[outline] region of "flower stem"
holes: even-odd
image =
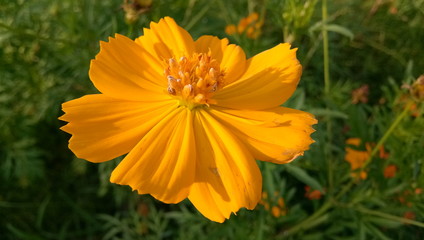
[[[362,167],[363,168],[365,168],[371,161],[373,157],[377,152],[381,146],[382,146],[393,131],[399,124],[407,114],[409,112],[411,105],[414,103],[411,99],[406,105],[404,109],[400,115],[398,115],[394,122],[393,122],[389,128],[385,133],[381,139],[379,140],[377,144],[372,150],[369,157]]]
[[[313,224],[314,220],[319,219],[320,219],[321,215],[323,215],[326,211],[332,207],[332,202],[329,200],[323,204],[316,212],[309,217],[298,224],[289,229],[288,230],[281,233],[280,234],[280,235],[285,236],[293,235],[299,231],[308,229],[310,226],[314,226],[317,224]]]
[[[322,3],[322,26],[323,46],[323,51],[324,71],[324,92],[327,97],[330,91],[330,84],[329,65],[329,61],[328,40],[328,34],[326,26],[327,22],[327,0],[323,0]]]
[[[322,0],[322,31],[323,51],[324,73],[324,94],[326,98],[330,98],[330,80],[329,65],[328,34],[326,26],[328,18],[327,9],[327,0]],[[333,163],[331,154],[332,148],[331,150],[332,142],[332,130],[331,132],[332,126],[331,117],[329,117],[326,126],[327,130],[328,142],[326,145],[326,151],[325,149],[326,154],[328,174],[328,183],[329,191],[331,192],[333,188]]]
[[[358,210],[358,211],[366,214],[371,215],[377,216],[395,221],[413,225],[423,228],[424,228],[424,223],[419,222],[409,219],[401,217],[396,216],[382,212],[369,209],[362,207],[357,207],[356,210]]]

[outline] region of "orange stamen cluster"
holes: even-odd
[[[212,99],[211,99],[215,92],[222,88],[224,84],[223,79],[224,73],[220,68],[219,64],[215,59],[211,58],[211,52],[207,53],[195,53],[190,57],[182,57],[178,60],[171,58],[167,61],[167,66],[164,71],[166,77],[168,82],[168,86],[167,91],[170,95],[178,97],[180,101],[180,105],[184,105],[192,109],[197,106],[202,105],[207,105],[217,103]]]

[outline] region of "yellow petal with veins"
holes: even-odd
[[[201,213],[213,221],[222,222],[229,217],[232,212],[237,212],[242,206],[252,210],[260,200],[262,184],[262,178],[258,167],[253,157],[236,137],[227,129],[207,113],[203,111],[197,111],[194,126],[198,159],[196,167],[196,172],[195,181],[192,186],[188,198]]]
[[[184,29],[177,25],[173,19],[169,17],[165,17],[157,23],[151,22],[150,29],[143,29],[144,35],[136,39],[135,42],[151,53],[150,54],[154,55],[157,59],[161,61],[169,59],[173,57],[178,59],[183,56],[191,56],[194,52],[194,42],[190,34]]]
[[[100,162],[107,161],[127,153],[136,145],[145,134],[174,108],[176,107],[176,103],[164,101],[166,102],[149,103],[121,100],[108,97],[102,94],[95,95],[88,95],[65,103],[61,106],[65,114],[58,119],[69,122],[69,123],[61,128],[64,131],[72,134],[69,144],[69,148],[75,153],[77,157],[93,162]]]
[[[92,60],[89,73],[90,79],[99,91],[111,97],[128,100],[145,101],[158,101],[170,99],[166,94],[163,94],[163,90],[166,86],[166,81],[157,81],[163,78],[163,69],[159,62],[153,58],[137,44],[133,41],[124,36],[118,34],[113,38],[109,38],[109,42],[101,42],[101,49],[95,60]]]
[[[195,165],[196,153],[195,148],[196,144],[194,140],[192,112],[184,108],[178,108],[169,114],[147,133],[114,170],[111,177],[111,182],[119,184],[131,186],[133,190],[137,190],[139,194],[150,194],[157,199],[166,203],[178,203],[187,197],[190,187],[194,180],[195,172]]]
[[[229,129],[244,143],[257,160],[269,161],[280,164],[290,162],[305,151],[309,149],[309,145],[314,142],[309,135],[315,130],[311,126],[317,123],[316,119],[310,114],[302,111],[281,107],[260,111],[238,110],[220,108],[212,109],[209,111],[212,116],[218,120]]]
[[[215,94],[214,98],[217,102],[217,106],[239,109],[261,110],[276,107],[284,103],[293,93],[296,88],[301,76],[301,66],[296,58],[296,49],[290,49],[290,44],[280,44],[249,59],[248,58],[246,70],[240,79],[228,85]]]

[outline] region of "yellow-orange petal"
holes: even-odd
[[[258,167],[254,159],[248,151],[236,137],[228,130],[207,113],[203,111],[197,111],[194,123],[194,129],[196,141],[196,148],[198,159],[196,167],[196,172],[195,181],[192,186],[188,197],[195,207],[206,217],[217,222],[222,222],[230,216],[231,212],[236,212],[242,207],[253,209],[259,201],[261,196],[262,178]]]
[[[190,187],[194,180],[196,155],[193,128],[193,121],[192,112],[186,108],[178,108],[169,114],[148,132],[115,169],[112,173],[110,181],[114,183],[131,186],[133,190],[137,190],[139,194],[150,194],[157,199],[166,203],[178,203],[187,197]]]
[[[346,140],[346,144],[349,145],[351,145],[359,147],[361,143],[361,139],[359,138],[350,138]]]
[[[238,80],[220,90],[215,94],[214,98],[219,106],[238,109],[242,109],[261,110],[276,107],[284,103],[292,94],[295,90],[300,79],[302,67],[296,57],[296,49],[290,49],[290,44],[280,44],[275,47],[259,54],[247,60],[246,71]]]
[[[169,98],[166,94],[162,94],[167,85],[166,81],[163,76],[163,69],[161,64],[147,52],[133,41],[122,35],[116,34],[115,38],[109,38],[109,42],[101,42],[100,51],[94,60],[91,61],[89,75],[92,82],[99,91],[111,97],[128,100],[147,101],[152,101],[163,100]]]
[[[314,142],[309,135],[314,131],[312,125],[318,123],[312,114],[298,110],[283,107],[279,107],[262,111],[242,110],[237,110],[215,107],[210,109],[210,114],[236,135],[249,150],[257,160],[268,161],[280,164],[290,162],[305,151],[309,149],[309,145]]]
[[[345,156],[345,160],[351,164],[351,169],[354,170],[362,167],[364,163],[368,160],[370,153],[366,151],[360,151],[353,149],[349,148],[345,148],[346,153]]]
[[[151,22],[150,29],[143,29],[143,35],[134,41],[145,49],[151,54],[155,56],[158,60],[162,61],[167,60],[173,57],[177,59],[183,56],[191,56],[194,52],[194,42],[190,34],[184,29],[177,25],[173,18],[167,17],[160,19],[159,23]]]
[[[220,62],[220,67],[224,72],[224,84],[227,85],[235,81],[244,73],[246,66],[246,56],[242,48],[234,44],[230,44],[227,38],[221,39],[213,36],[209,36],[205,35],[196,40],[195,44],[196,46],[196,52],[202,53],[206,53],[211,52],[211,57],[219,62]]]
[[[58,119],[69,122],[69,123],[61,128],[64,131],[72,134],[69,144],[69,148],[74,152],[77,157],[93,162],[103,162],[117,157],[129,152],[151,128],[165,116],[171,109],[176,108],[176,103],[168,102],[160,102],[147,104],[142,102],[117,100],[101,94],[94,95],[88,95],[65,103],[61,106],[65,114]]]

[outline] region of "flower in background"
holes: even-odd
[[[403,84],[402,87],[403,89],[407,89],[408,93],[401,95],[397,102],[403,109],[408,108],[412,117],[418,117],[422,114],[423,106],[421,103],[424,101],[424,74],[419,77],[418,77],[414,83],[410,84]]]
[[[346,154],[345,156],[345,160],[350,163],[352,172],[351,176],[357,179],[366,179],[367,177],[367,172],[363,170],[359,172],[357,171],[362,168],[365,163],[368,159],[370,155],[371,150],[371,146],[370,143],[366,143],[366,151],[360,151],[348,146],[345,147]],[[358,138],[350,138],[346,140],[346,145],[350,145],[352,146],[359,147],[362,141]]]
[[[350,138],[346,140],[345,155],[345,161],[349,162],[351,167],[352,173],[351,171],[351,176],[357,179],[361,179],[363,180],[367,178],[367,173],[365,170],[361,170],[369,158],[372,150],[372,146],[375,146],[375,144],[366,142],[364,150],[360,150],[362,145],[362,149],[363,147],[361,139],[357,138]],[[382,144],[379,148],[379,159],[386,159],[390,156]]]
[[[314,131],[311,126],[317,122],[312,114],[280,106],[294,93],[301,75],[301,66],[296,58],[296,49],[290,49],[290,44],[282,44],[248,59],[240,47],[213,36],[203,36],[195,40],[171,18],[165,17],[157,23],[152,22],[149,29],[144,29],[144,34],[134,41],[124,36],[117,34],[107,42],[101,42],[100,52],[91,63],[89,74],[91,80],[100,93],[89,95],[65,103],[61,106],[65,114],[59,119],[69,122],[60,129],[72,134],[68,147],[80,158],[96,163],[107,161],[122,155],[127,154],[111,174],[111,182],[129,186],[140,194],[148,194],[165,203],[178,203],[187,197],[204,216],[214,221],[222,222],[243,207],[253,209],[260,200],[262,189],[262,177],[255,159],[281,164],[288,163],[304,153],[313,141],[309,135]]]
[[[353,90],[351,94],[352,94],[352,103],[354,104],[363,103],[367,103],[368,101],[369,90],[369,86],[367,84]]]
[[[402,192],[397,198],[398,201],[403,205],[405,205],[409,207],[412,207],[414,202],[422,202],[421,197],[422,196],[420,196],[423,192],[422,188],[416,188],[412,189],[407,189]]]
[[[311,200],[316,200],[321,199],[323,193],[321,191],[317,190],[312,190],[310,186],[305,186],[305,197],[306,197]]]
[[[384,170],[384,177],[387,178],[393,178],[395,175],[397,171],[397,166],[393,164],[389,164],[391,165],[386,166]]]
[[[414,220],[416,219],[416,217],[415,213],[411,211],[408,211],[404,213],[403,217],[407,219]]]
[[[287,215],[287,211],[283,196],[281,197],[279,192],[274,192],[274,198],[269,199],[268,196],[267,192],[263,192],[262,194],[262,198],[259,203],[260,204],[264,206],[265,210],[271,210],[271,214],[276,218]]]
[[[233,35],[238,34],[240,35],[245,34],[248,38],[253,39],[255,39],[259,37],[261,33],[261,29],[263,24],[263,20],[260,20],[259,17],[258,13],[254,12],[248,16],[240,20],[237,26],[233,24],[227,25],[225,29],[225,32],[229,35]]]
[[[152,3],[153,0],[124,0],[122,7],[125,13],[125,20],[127,24],[132,24],[136,22],[139,18],[140,15],[144,13],[149,11],[151,9]]]
[[[233,35],[237,33],[237,29],[235,25],[233,24],[229,24],[231,25],[227,25],[225,29],[225,32],[229,35]]]
[[[382,159],[388,159],[390,155],[385,149],[384,146],[380,146],[379,151],[379,158]]]
[[[410,92],[412,96],[417,102],[421,102],[424,101],[424,75],[421,75],[412,85],[410,89]]]
[[[411,116],[416,117],[418,117],[420,114],[420,109],[418,108],[416,103],[413,103],[410,107],[410,112]]]

